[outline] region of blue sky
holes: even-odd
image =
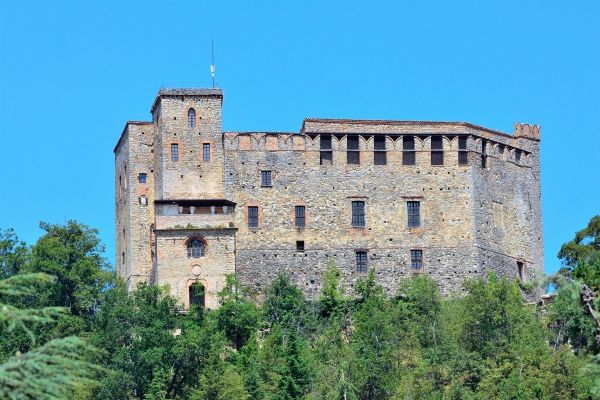
[[[281,1],[258,2],[196,1],[0,1],[0,228],[13,227],[21,238],[32,243],[40,236],[39,220],[58,224],[72,218],[97,228],[107,248],[106,256],[113,261],[113,148],[127,120],[149,120],[149,108],[158,89],[164,86],[210,86],[210,38],[214,36],[218,86],[224,89],[224,130],[299,130],[303,117],[322,117],[467,121],[511,133],[514,121],[536,123],[542,126],[542,180],[546,271],[558,268],[557,249],[600,211],[599,145],[600,85],[600,2],[580,2],[520,1],[485,2],[479,1],[391,1],[387,2]]]

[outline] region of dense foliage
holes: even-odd
[[[9,398],[20,390],[43,390],[43,384],[58,376],[66,382],[61,391],[38,398],[109,399],[329,399],[333,400],[420,399],[600,399],[600,361],[594,335],[594,318],[582,307],[578,285],[585,283],[598,293],[598,230],[598,216],[588,228],[560,251],[566,267],[555,280],[560,288],[553,304],[543,307],[525,304],[519,284],[491,275],[484,279],[466,281],[461,295],[441,297],[437,284],[423,273],[401,281],[399,290],[391,296],[376,284],[373,271],[357,283],[352,293],[342,286],[340,270],[330,261],[323,277],[322,290],[317,300],[310,302],[285,274],[278,276],[260,298],[230,276],[220,294],[221,308],[208,312],[195,308],[184,314],[168,289],[141,284],[131,294],[108,271],[95,230],[71,221],[65,225],[42,225],[47,232],[31,249],[17,239],[13,231],[0,231],[0,339],[0,396]],[[6,385],[10,378],[14,382],[32,381],[34,385],[25,388]],[[61,374],[52,373],[58,362],[64,362]]]

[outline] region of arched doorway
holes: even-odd
[[[190,309],[194,305],[198,306],[202,310],[205,306],[205,288],[203,284],[199,282],[195,282],[189,286],[189,303]]]

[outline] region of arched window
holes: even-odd
[[[204,244],[201,240],[195,239],[190,241],[189,242],[187,246],[187,256],[189,257],[196,258],[201,257],[205,255],[205,246]]]
[[[196,123],[196,114],[194,109],[192,108],[191,107],[188,111],[188,126],[192,128],[195,127]]]
[[[195,305],[200,308],[204,308],[205,302],[205,288],[200,282],[196,282],[189,286],[189,306],[191,307]]]

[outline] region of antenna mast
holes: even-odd
[[[215,39],[211,38],[211,62],[210,69],[212,81],[212,87],[214,90],[215,86],[215,71],[214,52],[214,40]]]

